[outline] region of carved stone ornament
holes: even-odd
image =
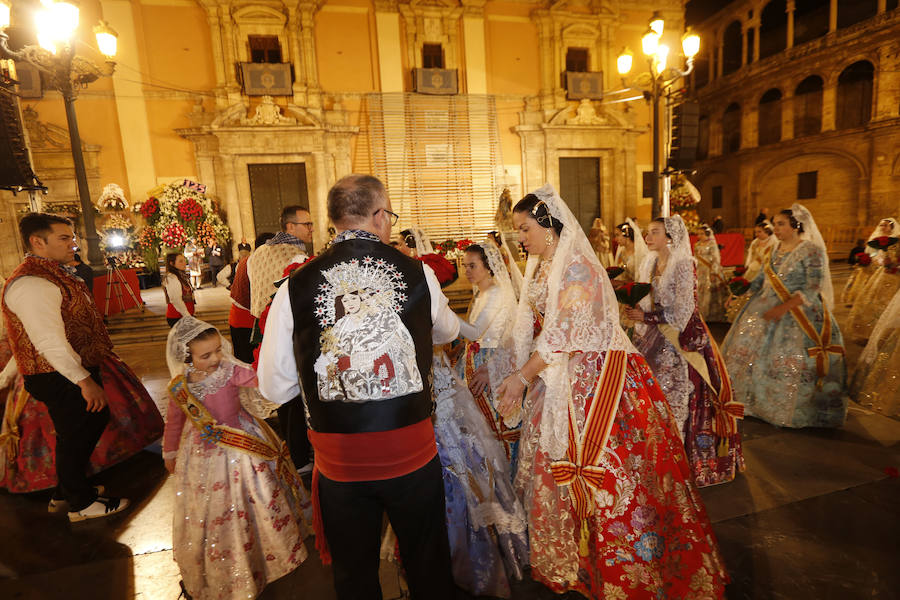
[[[566,119],[566,124],[571,125],[607,125],[611,123],[605,114],[598,114],[592,102],[588,99],[584,98],[580,102],[575,111],[575,115]]]
[[[241,124],[246,125],[261,125],[265,126],[282,125],[293,125],[297,123],[296,118],[291,117],[287,117],[281,114],[281,108],[276,104],[271,96],[266,95],[262,97],[261,103],[257,106],[253,117],[241,119]]]
[[[68,148],[70,144],[68,132],[65,128],[52,124],[46,123],[39,121],[39,114],[32,106],[25,106],[22,111],[23,119],[29,140],[31,149]]]

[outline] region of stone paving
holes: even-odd
[[[747,470],[733,482],[701,491],[732,579],[727,591],[729,599],[888,599],[900,597],[897,541],[900,537],[900,480],[895,477],[900,461],[900,423],[852,403],[845,426],[839,430],[782,430],[748,417],[742,427]],[[174,600],[178,594],[178,570],[172,556],[172,522],[173,484],[163,467],[158,444],[97,477],[114,493],[132,498],[133,507],[120,516],[74,524],[45,512],[49,492],[22,495],[0,494],[0,599],[117,599]],[[293,573],[267,587],[261,599],[327,600],[334,598],[329,569],[322,566],[309,539],[310,559]],[[162,340],[144,344],[129,343],[117,349],[143,380],[154,398],[161,399],[167,378]],[[222,289],[200,290],[199,313],[220,314],[229,303]],[[382,578],[385,598],[402,598],[400,580],[392,564],[383,563]],[[541,585],[528,581],[515,585],[514,600],[555,598]],[[150,315],[161,315],[161,291],[143,291]],[[851,364],[861,348],[847,347]],[[720,339],[725,329],[713,328]],[[847,311],[838,311],[840,321]]]

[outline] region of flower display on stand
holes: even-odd
[[[102,212],[113,211],[123,211],[128,209],[128,203],[125,197],[123,189],[118,185],[114,183],[110,183],[105,186],[96,204],[97,209]]]
[[[699,192],[695,186],[691,183],[683,173],[677,173],[672,178],[672,188],[670,192],[670,205],[672,210],[672,214],[680,214],[687,228],[690,232],[700,226],[701,222],[696,207],[699,205],[701,197]]]
[[[176,222],[170,222],[165,228],[160,236],[160,240],[165,248],[179,248],[185,245],[188,239],[184,227],[180,224]]]

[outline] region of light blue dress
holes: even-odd
[[[732,378],[735,400],[745,405],[745,413],[781,427],[838,427],[843,424],[847,410],[846,367],[843,353],[827,352],[827,374],[820,379],[815,358],[807,350],[815,345],[790,313],[773,322],[764,319],[762,314],[782,303],[762,270],[752,282],[748,293],[752,295],[726,337],[722,349],[728,371]],[[771,252],[770,263],[791,294],[800,293],[805,301],[801,307],[817,332],[822,332],[824,320],[824,305],[820,294],[826,257],[822,249],[805,239],[792,251],[783,255],[779,253],[780,244]],[[832,314],[830,346],[843,346],[843,338]]]

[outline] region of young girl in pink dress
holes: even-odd
[[[309,503],[284,444],[262,419],[252,415],[241,406],[240,389],[257,387],[256,373],[247,365],[234,358],[228,344],[213,326],[189,316],[179,319],[169,334],[166,357],[173,378],[169,385],[169,401],[163,447],[166,466],[176,477],[173,547],[187,597],[196,599],[255,598],[266,584],[291,572],[308,556],[303,542],[307,530],[301,512]]]

